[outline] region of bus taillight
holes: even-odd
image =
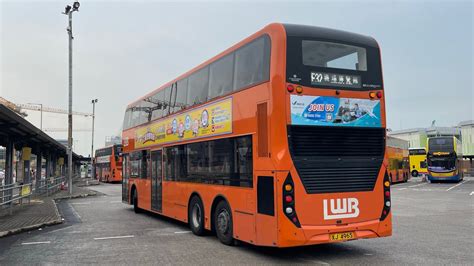
[[[383,186],[384,192],[384,205],[381,216],[380,220],[382,221],[386,218],[390,211],[391,204],[390,191],[390,183],[388,174],[386,171],[384,178]]]
[[[379,90],[376,94],[377,98],[380,98],[378,99],[382,98],[382,92],[380,91]]]
[[[301,226],[298,219],[296,212],[295,205],[294,188],[294,184],[292,179],[291,174],[288,174],[283,186],[283,210],[285,214],[296,227],[300,228]]]
[[[293,85],[288,85],[287,88],[288,93],[289,92],[293,92],[294,90],[294,89]]]

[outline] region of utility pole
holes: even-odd
[[[73,39],[72,28],[72,13],[79,10],[80,2],[74,2],[72,8],[70,5],[66,5],[64,14],[68,15],[68,19],[69,25],[67,30],[69,38],[69,92],[68,115],[68,182],[69,194],[72,194],[72,172],[73,168],[72,163],[72,153],[73,155],[72,147],[73,143],[72,138],[72,43]]]
[[[94,166],[93,162],[94,154],[94,133],[95,115],[95,105],[98,101],[98,99],[93,99],[91,102],[93,105],[92,126],[92,136],[91,153],[91,178],[94,176],[95,170],[93,166]]]
[[[42,130],[42,126],[43,116],[43,104],[40,104],[40,109],[41,107],[40,114],[40,130]]]

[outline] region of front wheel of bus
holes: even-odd
[[[228,245],[234,245],[233,232],[233,227],[232,214],[229,206],[226,201],[221,201],[217,206],[214,214],[215,228],[216,233],[218,238],[223,244]]]
[[[189,205],[188,214],[188,219],[191,231],[196,235],[200,236],[204,235],[205,230],[204,227],[204,210],[202,202],[200,198],[196,196],[194,196],[191,200]]]
[[[418,171],[414,170],[411,172],[411,174],[413,177],[417,177],[418,175]]]

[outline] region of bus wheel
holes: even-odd
[[[134,212],[136,213],[140,213],[141,211],[139,207],[138,206],[138,196],[136,190],[137,189],[134,189],[132,194],[133,196],[133,202]]]
[[[193,196],[190,202],[188,210],[188,219],[191,231],[196,235],[200,236],[204,235],[205,231],[204,226],[204,210],[203,205],[201,199],[197,196]]]
[[[228,245],[234,245],[233,234],[233,224],[231,211],[229,205],[224,201],[220,201],[217,206],[214,214],[215,228],[216,233],[218,238],[223,244]]]
[[[418,176],[418,172],[415,170],[414,169],[411,173],[411,174],[413,177],[417,177]]]

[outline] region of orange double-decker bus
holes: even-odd
[[[129,105],[125,113],[123,137],[124,162],[122,200],[134,206],[135,211],[150,211],[188,223],[195,235],[202,235],[207,230],[213,230],[222,243],[231,244],[238,240],[256,245],[286,247],[390,236],[392,231],[390,205],[390,188],[385,151],[386,124],[381,62],[378,44],[373,38],[348,32],[309,26],[278,24],[271,24],[244,40]]]
[[[114,145],[95,150],[95,160],[94,158],[95,166],[95,171],[96,179],[102,182],[108,182],[113,183],[122,181],[122,159],[121,155],[122,149],[122,145],[118,144]]]

